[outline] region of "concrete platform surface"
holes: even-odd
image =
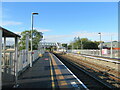
[[[48,52],[47,52],[42,56],[44,57],[42,57],[37,60],[36,61],[33,65],[33,67],[30,67],[24,72],[19,76],[18,81],[19,87],[17,88],[23,88],[21,89],[26,88],[26,89],[29,88],[33,88],[31,89],[39,88],[37,89],[41,88],[54,90],[58,89],[73,90],[86,90],[87,88],[71,71],[53,54]]]

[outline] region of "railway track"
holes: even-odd
[[[86,58],[80,57],[76,57],[76,54],[75,56],[69,55],[65,55],[64,57],[68,58],[77,63],[80,64],[84,65],[84,66],[92,69],[97,72],[99,72],[103,74],[105,74],[103,75],[109,77],[109,78],[114,80],[120,82],[120,76],[119,78],[120,73],[119,68],[119,64],[116,64],[104,61],[98,60],[94,59],[96,60],[88,58],[84,57]],[[119,82],[118,84],[120,84]]]
[[[84,66],[85,65],[80,64],[82,65],[79,64],[79,66],[77,62],[76,64],[74,61],[74,63],[67,58],[61,56],[61,55],[53,53],[69,68],[83,83],[91,90],[104,89],[105,90],[110,89],[108,90],[112,89],[110,90],[114,89],[118,89],[116,87],[112,85],[107,82],[105,82],[100,78],[95,76],[97,75],[94,75],[95,71],[89,68]]]
[[[102,60],[108,62],[112,62],[118,64],[120,64],[120,59],[118,58],[111,58],[107,57],[95,56],[82,54],[74,54],[76,55],[86,57],[95,59]]]

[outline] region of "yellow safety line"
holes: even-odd
[[[57,80],[60,80],[61,79],[65,81],[59,81],[58,82],[59,86],[63,86],[68,84],[67,83],[64,79],[64,77],[62,76],[58,76],[61,75],[62,75],[61,71],[59,69],[55,69],[56,76],[57,75],[59,75],[55,78],[57,78]],[[52,62],[53,66],[57,66],[57,65],[52,55],[50,53],[50,56],[52,60],[53,64]]]
[[[54,90],[55,88],[54,76],[53,76],[52,63],[50,59],[50,69],[51,75],[52,85],[52,89]],[[51,54],[49,52],[49,54],[51,58]]]

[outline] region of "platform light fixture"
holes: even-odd
[[[101,36],[101,32],[99,32],[98,35],[100,35],[100,56],[102,56],[102,45]]]
[[[32,67],[32,62],[33,54],[32,56],[33,52],[32,54],[33,50],[33,46],[32,48],[33,45],[32,40],[33,42],[32,38],[33,40],[33,25],[34,15],[38,15],[40,13],[32,13],[31,20],[31,29],[32,27],[31,34],[31,58],[30,67]]]

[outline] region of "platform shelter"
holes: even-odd
[[[21,36],[14,33],[9,30],[6,29],[2,27],[0,27],[0,90],[3,86],[7,86],[8,85],[17,83],[17,68],[18,64],[17,66],[18,62],[17,64],[18,58],[18,41],[20,37]],[[8,51],[6,49],[6,38],[13,38],[15,39],[14,48],[14,53],[15,51],[14,55],[15,53],[14,58],[14,59],[12,62],[10,58],[8,61],[6,57],[6,53],[8,53]],[[4,38],[3,45],[2,44],[2,38]],[[3,51],[2,49],[3,46]]]

